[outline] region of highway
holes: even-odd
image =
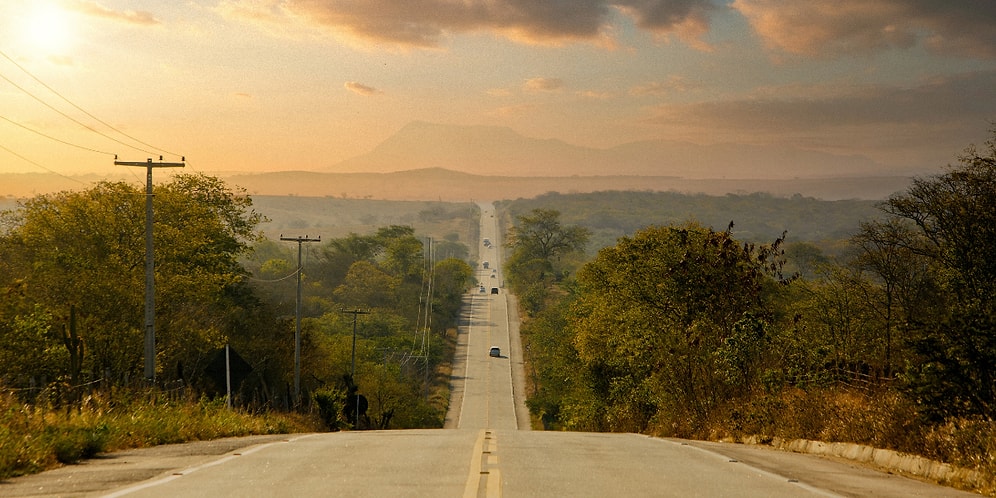
[[[501,242],[493,206],[485,203],[482,207],[481,235],[492,243],[479,249],[490,268],[478,267],[476,275],[486,290],[481,293],[479,284],[466,295],[452,379],[451,401],[443,429],[347,432],[266,437],[242,444],[228,440],[229,447],[177,445],[171,449],[187,456],[169,453],[170,447],[128,452],[0,484],[1,496],[81,496],[140,497],[208,496],[213,498],[258,496],[443,497],[590,497],[623,496],[786,497],[815,496],[950,497],[975,495],[843,462],[750,446],[654,438],[641,435],[531,431],[523,397],[522,359],[514,300],[502,286]],[[501,348],[501,357],[488,356],[492,345]]]

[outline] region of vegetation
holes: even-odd
[[[412,226],[383,226],[370,235],[351,234],[308,247],[300,274],[303,284],[300,397],[293,391],[297,245],[265,239],[258,230],[264,219],[244,192],[206,175],[180,175],[155,189],[156,335],[156,374],[153,385],[143,378],[145,192],[127,183],[102,182],[89,189],[35,196],[0,214],[0,386],[3,390],[0,474],[34,471],[56,461],[71,461],[105,449],[254,432],[313,428],[307,420],[321,421],[330,429],[441,427],[448,400],[446,369],[455,340],[455,323],[462,295],[473,277],[466,244],[449,228],[437,241],[417,236]],[[444,227],[469,227],[476,213],[464,208],[452,212],[428,209],[418,219]],[[225,345],[231,367],[233,409],[226,410]],[[291,411],[306,415],[307,419],[278,414]]]
[[[526,215],[537,209],[554,209],[561,213],[559,221],[566,225],[583,227],[590,232],[586,256],[594,257],[598,250],[613,245],[619,237],[628,236],[649,225],[665,226],[695,221],[704,226],[725,227],[732,221],[736,222],[732,233],[737,239],[757,244],[769,242],[787,231],[790,241],[815,243],[827,251],[835,253],[832,242],[850,237],[858,223],[876,218],[879,213],[874,200],[849,200],[827,201],[797,194],[787,197],[763,193],[712,195],[654,191],[602,191],[582,194],[567,194],[552,192],[530,199],[522,199],[500,203],[512,218]]]
[[[787,245],[784,233],[768,245],[735,239],[734,225],[721,232],[694,221],[645,226],[601,249],[588,263],[557,257],[518,267],[507,265],[508,281],[525,296],[523,334],[532,389],[529,405],[539,424],[554,429],[645,432],[670,436],[708,438],[799,438],[860,443],[919,454],[996,476],[996,395],[996,309],[996,266],[992,257],[996,229],[996,129],[984,152],[970,147],[958,164],[933,177],[916,179],[908,191],[893,196],[880,205],[880,216],[856,222],[854,233],[827,254],[817,244]],[[510,261],[542,257],[532,246],[515,238]],[[562,226],[558,213],[547,212],[558,223],[547,223],[548,236],[585,229],[584,225]],[[533,207],[533,214],[513,216],[520,236],[544,208]],[[536,286],[535,269],[556,264],[562,267]],[[523,212],[523,207],[511,206],[509,212]]]
[[[255,434],[272,434],[321,430],[312,418],[292,413],[270,412],[252,415],[242,411],[227,409],[223,399],[187,399],[174,393],[137,390],[111,397],[104,393],[95,393],[84,398],[76,409],[65,411],[56,410],[48,403],[23,404],[16,395],[8,392],[0,395],[0,479],[41,471],[59,464],[74,463],[102,452],[128,448]]]

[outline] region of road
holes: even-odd
[[[489,268],[478,267],[477,277],[484,285],[467,294],[458,340],[450,408],[443,429],[425,430],[346,432],[232,439],[116,453],[78,465],[0,483],[1,496],[81,496],[138,497],[209,496],[214,497],[281,496],[570,497],[700,496],[773,497],[826,496],[936,497],[976,495],[828,459],[749,446],[653,438],[640,435],[530,431],[523,397],[522,358],[513,298],[504,291],[499,249],[501,242],[492,205],[482,204],[482,238],[491,239],[490,247],[481,246],[481,254],[489,263]],[[491,345],[502,349],[500,358],[487,355]]]

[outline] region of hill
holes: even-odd
[[[750,180],[726,179],[686,179],[673,177],[621,176],[520,177],[476,175],[437,168],[389,173],[347,173],[279,172],[226,177],[228,181],[246,188],[250,193],[268,195],[330,196],[350,198],[463,202],[473,200],[495,200],[529,198],[550,192],[579,193],[606,191],[660,191],[714,195],[761,192],[779,196],[799,195],[828,200],[853,199],[880,200],[909,186],[910,178],[901,176]]]
[[[388,173],[330,173],[299,171],[289,171],[252,174],[216,174],[231,184],[245,188],[250,194],[259,195],[326,197],[393,200],[463,202],[473,200],[498,200],[534,197],[548,192],[579,193],[606,191],[654,191],[717,195],[761,192],[779,196],[799,195],[827,200],[854,199],[881,200],[909,186],[910,176],[882,176],[778,179],[690,179],[661,176],[535,176],[523,177],[478,175],[436,168]],[[136,179],[117,176],[100,177],[95,175],[68,177],[51,174],[0,174],[0,196],[29,197],[37,194],[83,188],[98,180],[131,181]]]
[[[430,168],[443,168],[465,173],[501,176],[603,176],[607,174],[630,176],[674,176],[689,179],[728,178],[782,179],[902,174],[863,156],[839,155],[806,149],[726,143],[706,145],[664,140],[638,141],[606,149],[575,146],[559,140],[529,138],[505,127],[447,125],[415,121],[407,125],[367,153],[332,165],[321,171],[343,173],[372,172],[381,173]]]

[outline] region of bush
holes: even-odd
[[[50,406],[23,404],[11,393],[0,394],[0,479],[38,472],[63,464],[71,464],[106,451],[224,437],[313,431],[318,428],[317,421],[300,414],[268,413],[254,415],[227,408],[222,400],[198,399],[174,400],[156,391],[140,390],[117,393],[113,398],[101,395],[86,397],[76,409],[67,411]]]
[[[58,462],[67,464],[75,463],[83,459],[92,457],[106,450],[109,437],[110,429],[107,424],[103,423],[90,427],[62,427],[54,426],[46,428],[44,438],[51,439],[54,454]]]

